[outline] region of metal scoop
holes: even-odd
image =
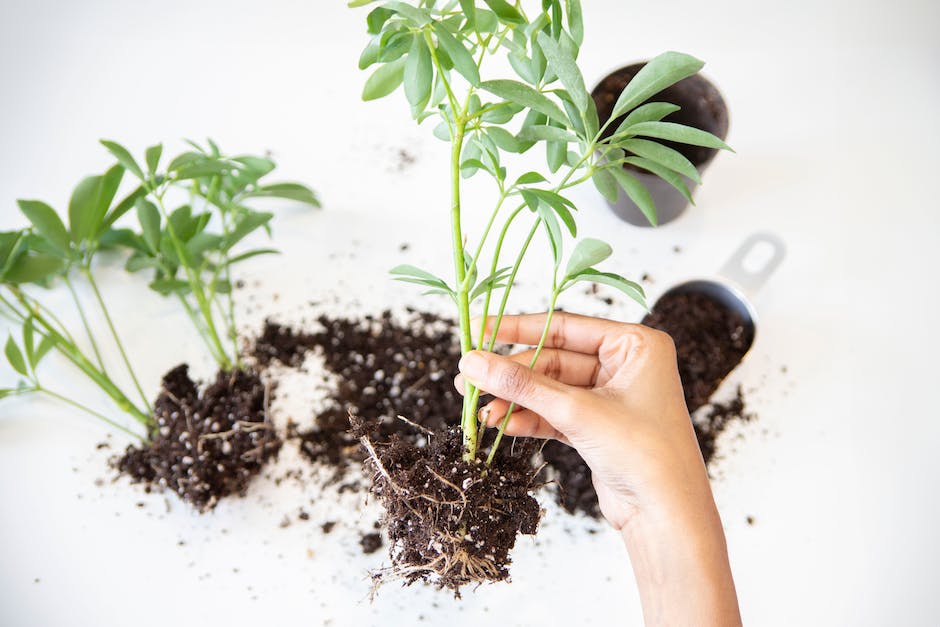
[[[662,294],[657,301],[671,295],[695,293],[708,296],[740,315],[744,321],[745,353],[749,350],[754,340],[757,324],[757,315],[751,301],[758,291],[781,263],[785,255],[785,245],[779,237],[770,233],[755,233],[747,238],[725,263],[716,277],[689,280],[675,285]]]

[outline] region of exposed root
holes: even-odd
[[[423,448],[394,436],[386,443],[376,442],[367,435],[369,427],[352,417],[352,423],[374,472],[372,490],[386,509],[385,521],[391,546],[391,566],[375,573],[373,594],[380,584],[398,578],[408,585],[420,580],[451,590],[458,596],[462,585],[508,580],[509,553],[519,533],[535,533],[541,512],[536,501],[529,492],[539,470],[531,466],[534,445],[519,445],[515,456],[505,447],[488,470],[481,462],[468,463],[463,460],[460,432],[453,429],[439,434]]]

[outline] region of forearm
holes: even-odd
[[[694,499],[678,499],[673,503],[658,503],[655,508],[639,512],[621,531],[629,553],[639,590],[647,627],[662,626],[733,627],[741,624],[735,589],[728,560],[726,544],[721,522],[707,485],[704,493],[699,492]]]

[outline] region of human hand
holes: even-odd
[[[533,370],[529,368],[533,349],[508,357],[475,350],[462,357],[456,387],[463,391],[463,376],[480,389],[498,397],[481,410],[489,427],[499,425],[512,402],[518,405],[505,429],[509,435],[558,439],[576,448],[590,468],[603,516],[621,532],[631,557],[647,625],[740,625],[740,617],[721,524],[682,391],[673,342],[667,334],[642,326],[561,313],[554,314],[545,346]],[[504,317],[495,339],[505,343],[536,345],[542,335],[546,314]]]
[[[622,529],[637,512],[663,503],[663,499],[687,498],[687,491],[694,487],[708,491],[707,477],[682,392],[672,340],[667,334],[639,325],[560,313],[554,315],[543,351],[533,371],[528,368],[533,353],[532,349],[507,357],[474,350],[460,361],[461,376],[498,398],[481,410],[489,426],[498,426],[512,401],[517,404],[506,430],[508,435],[558,439],[576,448],[591,469],[602,512],[615,528]],[[505,343],[537,345],[543,330],[546,315],[504,316],[496,340]],[[462,380],[458,376],[457,389],[463,390]]]

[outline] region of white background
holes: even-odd
[[[713,272],[748,233],[763,229],[779,233],[790,247],[786,261],[755,301],[760,317],[757,343],[720,395],[741,381],[760,419],[723,441],[714,487],[725,524],[745,623],[753,625],[936,625],[938,620],[940,420],[935,402],[940,218],[935,194],[940,134],[940,5],[924,1],[763,3],[732,0],[647,3],[589,0],[582,63],[589,84],[616,67],[672,48],[700,56],[731,106],[733,154],[720,155],[707,173],[695,207],[678,221],[653,232],[618,223],[591,188],[577,191],[582,232],[610,240],[618,250],[610,266],[632,278],[649,271],[653,298],[673,281]],[[402,96],[362,104],[356,58],[365,41],[364,12],[321,1],[2,1],[0,18],[0,228],[23,225],[13,200],[37,196],[63,208],[76,180],[111,164],[98,138],[116,138],[138,152],[151,142],[212,136],[230,152],[272,150],[282,177],[309,181],[322,195],[326,208],[317,214],[285,208],[274,228],[284,255],[245,266],[244,331],[251,333],[267,313],[293,320],[310,313],[309,300],[328,300],[333,308],[370,312],[415,301],[415,293],[387,283],[385,269],[400,262],[446,266],[446,147],[410,122]],[[0,404],[0,625],[392,625],[435,624],[640,624],[639,606],[625,553],[614,533],[595,523],[563,516],[550,504],[539,539],[520,540],[510,585],[486,586],[458,601],[428,589],[387,587],[370,606],[366,571],[381,564],[382,555],[361,556],[356,540],[374,518],[374,509],[357,515],[358,497],[323,494],[316,484],[259,480],[246,499],[227,502],[210,515],[197,516],[176,501],[112,480],[105,459],[126,441],[114,435],[111,450],[95,451],[107,432],[98,424],[55,404],[30,398]],[[160,373],[186,359],[204,377],[211,369],[180,313],[114,268],[104,285],[149,392],[155,393]],[[62,365],[50,360],[43,378],[103,409],[109,407]],[[592,299],[571,298],[566,307],[635,321],[641,312],[624,304],[605,309]],[[310,383],[299,378],[294,403],[280,406],[279,417],[309,421],[310,407],[298,401]],[[273,475],[299,465],[287,449]],[[515,308],[535,311],[540,302],[534,292]],[[329,537],[318,530],[324,520],[342,521]],[[400,168],[400,149],[414,155],[416,163]],[[470,193],[469,205],[489,198],[486,189]],[[299,506],[312,514],[310,523],[296,521]]]

